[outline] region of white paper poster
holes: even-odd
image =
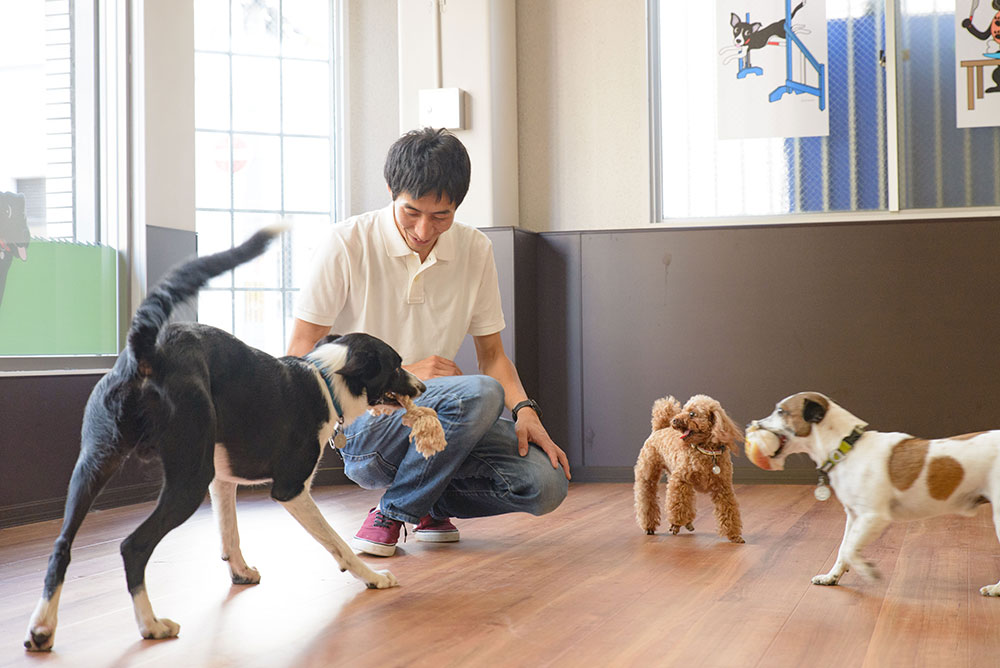
[[[826,0],[717,0],[715,35],[717,45],[718,133],[720,139],[822,136],[829,135],[829,102],[826,15]]]
[[[956,0],[955,20],[956,98],[956,123],[958,128],[993,126],[1000,126],[1000,0]]]

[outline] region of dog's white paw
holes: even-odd
[[[815,576],[811,579],[812,584],[830,586],[837,585],[839,581],[839,576],[833,575],[828,573]]]
[[[49,626],[43,624],[40,624],[29,627],[28,634],[24,641],[24,646],[27,651],[48,651],[52,649],[54,642],[54,635],[55,629]]]
[[[376,578],[373,581],[366,583],[369,589],[384,589],[399,586],[398,580],[396,578],[390,571],[386,570],[375,571]]]
[[[261,579],[260,573],[257,569],[246,565],[245,569],[238,570],[234,568],[231,569],[231,578],[233,584],[242,585],[259,584]]]
[[[980,590],[981,595],[986,596],[996,597],[1000,596],[1000,583],[996,583],[998,584],[989,585],[982,587]]]
[[[155,618],[152,623],[146,625],[140,628],[140,635],[146,639],[161,639],[175,637],[179,634],[180,625],[167,618]]]

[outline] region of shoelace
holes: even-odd
[[[394,524],[399,522],[390,518],[379,511],[375,511],[375,518],[373,522],[373,526],[384,528],[392,528]]]
[[[375,517],[373,521],[373,526],[378,527],[391,529],[396,524],[400,524],[403,531],[403,541],[405,544],[407,537],[407,531],[405,522],[401,522],[388,517],[379,511],[375,511]]]

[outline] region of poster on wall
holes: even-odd
[[[717,0],[715,36],[717,46],[718,139],[743,139],[747,138],[825,136],[829,134],[827,57],[826,0]]]
[[[956,101],[956,123],[958,128],[1000,126],[1000,0],[956,0],[955,19]]]

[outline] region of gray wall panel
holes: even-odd
[[[1000,318],[995,307],[1000,234],[995,221],[950,221],[696,230],[659,230],[582,234],[582,324],[584,465],[615,467],[631,465],[649,430],[649,409],[654,398],[672,393],[683,401],[693,393],[707,393],[719,399],[738,423],[766,415],[779,398],[806,389],[825,392],[876,427],[930,437],[1000,426],[1000,405],[991,398],[1000,392],[1000,377],[994,343],[1000,336]],[[740,458],[736,475],[757,470]],[[811,470],[812,465],[800,460],[798,469]]]
[[[582,417],[584,386],[582,380],[583,366],[581,356],[581,307],[580,276],[581,272],[580,253],[581,239],[579,234],[548,234],[540,237],[536,252],[536,274],[537,314],[534,325],[537,348],[539,386],[538,399],[543,409],[545,426],[553,440],[566,451],[575,479],[582,479],[583,454]]]
[[[494,256],[498,273],[502,305],[505,317],[506,327],[500,334],[506,352],[512,360],[517,361],[517,343],[515,339],[516,316],[515,267],[514,230],[508,226],[497,228],[481,228],[493,244]],[[473,340],[471,336],[466,337],[454,361],[466,375],[479,373]]]
[[[514,253],[513,262],[513,289],[515,294],[513,331],[516,348],[516,366],[523,385],[529,397],[538,397],[537,297],[536,284],[537,250],[539,239],[536,234],[514,229],[513,242]]]
[[[147,266],[148,287],[154,286],[175,264],[194,258],[197,251],[196,236],[194,232],[154,226],[146,226]],[[176,306],[171,320],[193,321],[197,319],[197,309],[196,300]]]

